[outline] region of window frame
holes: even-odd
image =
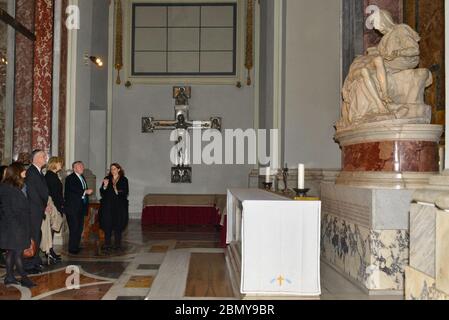
[[[244,64],[245,18],[245,0],[145,0],[130,0],[124,10],[124,25],[126,29],[124,32],[124,51],[125,63],[124,68],[126,80],[132,83],[155,84],[177,84],[181,83],[198,84],[230,84],[234,85],[239,82],[243,82]],[[216,73],[212,74],[202,73],[197,74],[191,73],[183,73],[169,74],[165,73],[157,74],[133,74],[133,45],[134,41],[133,36],[134,24],[133,9],[135,4],[150,5],[213,5],[226,5],[235,4],[235,10],[235,49],[234,63],[235,71],[231,74],[221,74]]]

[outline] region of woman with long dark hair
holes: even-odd
[[[123,169],[118,163],[115,163],[110,166],[110,173],[103,181],[100,191],[102,199],[99,213],[100,217],[100,227],[105,233],[105,243],[103,247],[103,251],[109,251],[111,248],[112,233],[114,233],[114,249],[121,250],[122,232],[127,228],[129,217],[129,205],[128,201],[129,187],[128,180]]]
[[[14,163],[7,168],[3,181],[0,185],[0,248],[7,250],[6,259],[6,276],[4,282],[6,286],[19,283],[15,277],[14,272],[14,266],[21,277],[20,285],[30,288],[36,285],[28,278],[23,265],[23,254],[24,250],[30,247],[31,241],[30,221],[31,217],[31,212],[29,203],[27,199],[27,194],[25,182],[26,170],[22,164],[18,163]]]

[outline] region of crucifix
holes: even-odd
[[[221,130],[222,119],[219,117],[212,117],[207,121],[191,121],[189,118],[189,100],[191,97],[191,87],[173,87],[173,97],[175,100],[175,111],[174,120],[156,120],[152,117],[142,117],[142,133],[152,133],[158,130],[176,130],[177,134],[177,140],[175,141],[176,159],[175,165],[171,170],[171,183],[192,183],[192,169],[190,166],[189,148],[187,142],[188,130],[195,129],[205,130],[210,129]]]

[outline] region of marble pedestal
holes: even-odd
[[[343,170],[337,180],[338,184],[376,188],[388,188],[399,189],[404,188],[413,189],[421,187],[426,184],[431,176],[439,173],[439,148],[438,144],[442,134],[443,127],[439,125],[415,124],[407,124],[399,120],[382,123],[369,123],[337,131],[334,139],[341,145]]]
[[[322,212],[321,245],[321,259],[363,290],[370,294],[403,294],[405,268],[408,264],[409,250],[408,213],[413,191],[407,190],[374,189],[353,187],[324,182],[321,186]]]
[[[438,125],[418,124],[411,124],[403,120],[391,120],[382,122],[369,123],[338,130],[334,138],[341,148],[343,168],[334,185],[322,183],[321,190],[323,204],[322,231],[322,259],[335,268],[370,294],[404,293],[404,284],[405,270],[409,263],[409,212],[414,190],[422,188],[434,176],[439,173],[439,149],[438,145],[444,127]]]

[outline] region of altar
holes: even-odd
[[[229,189],[227,197],[227,248],[226,259],[235,287],[239,288],[241,296],[249,298],[263,296],[274,297],[317,297],[321,295],[320,276],[320,221],[321,201],[304,201],[292,200],[277,194],[258,189]]]

